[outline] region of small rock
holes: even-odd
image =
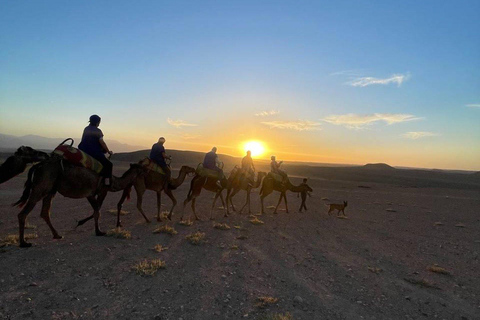
[[[295,296],[294,298],[294,302],[298,303],[302,304],[300,303],[303,303],[304,300],[299,296]]]
[[[32,287],[36,287],[39,285],[35,282],[33,282],[28,285]]]

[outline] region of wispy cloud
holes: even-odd
[[[270,110],[268,111],[263,111],[255,114],[255,116],[260,117],[264,117],[269,116],[276,115],[280,113],[280,111],[276,110]]]
[[[352,77],[356,76],[357,77],[361,75],[363,73],[365,73],[365,70],[362,71],[361,69],[352,69],[350,70],[344,70],[336,72],[330,73],[330,76],[348,76]]]
[[[385,114],[381,113],[369,114],[352,114],[338,115],[332,115],[327,117],[321,120],[329,123],[337,125],[342,125],[348,128],[353,129],[361,129],[368,125],[381,121],[381,122],[385,122],[390,125],[392,124],[415,120],[423,119],[413,115],[407,114]]]
[[[472,108],[480,108],[480,104],[468,104],[465,106]]]
[[[418,139],[428,137],[438,136],[441,134],[430,132],[424,132],[421,131],[417,132],[408,132],[403,134],[402,136],[406,138],[415,140]]]
[[[269,121],[261,122],[261,123],[270,127],[270,128],[283,129],[287,129],[299,131],[304,131],[321,130],[320,125],[321,127],[321,123],[304,120],[298,120],[296,121]]]
[[[402,83],[410,78],[410,74],[393,74],[393,75],[387,78],[362,77],[359,77],[354,79],[347,83],[348,84],[355,87],[364,87],[372,85],[380,85],[397,84],[397,86],[401,86]]]
[[[167,120],[168,124],[169,124],[177,128],[188,127],[197,126],[197,124],[187,123],[186,121],[182,120],[179,119],[175,120],[168,118]]]

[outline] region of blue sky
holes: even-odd
[[[478,1],[266,1],[1,1],[0,6],[0,132],[13,135],[36,134],[51,137],[79,136],[89,116],[94,113],[101,115],[105,138],[148,147],[161,135],[167,136],[168,147],[179,149],[208,150],[211,145],[222,146],[224,153],[237,154],[239,144],[248,139],[262,140],[271,152],[285,159],[350,163],[387,162],[394,165],[447,168],[480,169],[480,6]],[[276,111],[265,115],[254,116],[270,110]]]

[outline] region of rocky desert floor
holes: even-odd
[[[309,183],[315,192],[307,199],[308,212],[298,213],[300,199],[293,193],[288,194],[289,214],[282,210],[274,215],[271,206],[277,203],[279,193],[274,193],[267,198],[267,214],[256,216],[263,224],[251,224],[252,215],[234,213],[225,218],[222,209],[215,210],[215,221],[208,220],[213,193],[203,191],[197,202],[197,209],[202,219],[189,226],[179,225],[183,202],[188,191],[190,178],[174,193],[179,201],[171,222],[157,222],[154,217],[156,212],[156,197],[152,191],[146,191],[143,206],[152,223],[147,224],[136,209],[136,196],[124,204],[123,229],[130,232],[131,239],[94,236],[93,220],[75,230],[76,221],[91,214],[91,209],[86,199],[74,200],[57,195],[52,206],[52,222],[64,239],[53,240],[49,229],[39,215],[41,203],[29,215],[27,232],[34,235],[32,248],[23,249],[12,243],[3,243],[0,248],[0,319],[9,319],[328,319],[480,319],[480,188],[448,188],[403,186],[395,183],[325,179],[319,176],[310,178]],[[24,173],[0,186],[0,239],[11,239],[18,231],[17,215],[20,209],[10,206],[20,197],[26,177]],[[108,194],[102,209],[101,227],[105,232],[114,228],[116,205],[121,193]],[[327,215],[326,203],[335,203],[348,199],[347,220]],[[152,275],[141,275],[134,267],[143,261],[151,262],[159,259],[166,264]],[[195,232],[205,233],[203,241],[194,246],[186,237]],[[260,214],[258,190],[252,193],[252,214]],[[154,233],[155,228],[166,225],[174,228],[178,234]],[[244,201],[245,192],[241,192],[233,199],[238,208]],[[162,211],[169,210],[171,202],[164,194]],[[226,223],[231,229],[225,230],[213,228],[214,223]],[[153,250],[157,244],[168,249],[160,252]],[[186,217],[191,217],[191,208],[186,207]],[[292,182],[297,185],[302,179],[293,177]],[[116,165],[116,172],[121,174],[121,166]]]

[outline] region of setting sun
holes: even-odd
[[[258,157],[264,154],[266,150],[265,151],[265,147],[263,143],[258,141],[248,141],[243,144],[243,151],[246,152],[249,150],[251,151],[251,156],[254,157]]]

